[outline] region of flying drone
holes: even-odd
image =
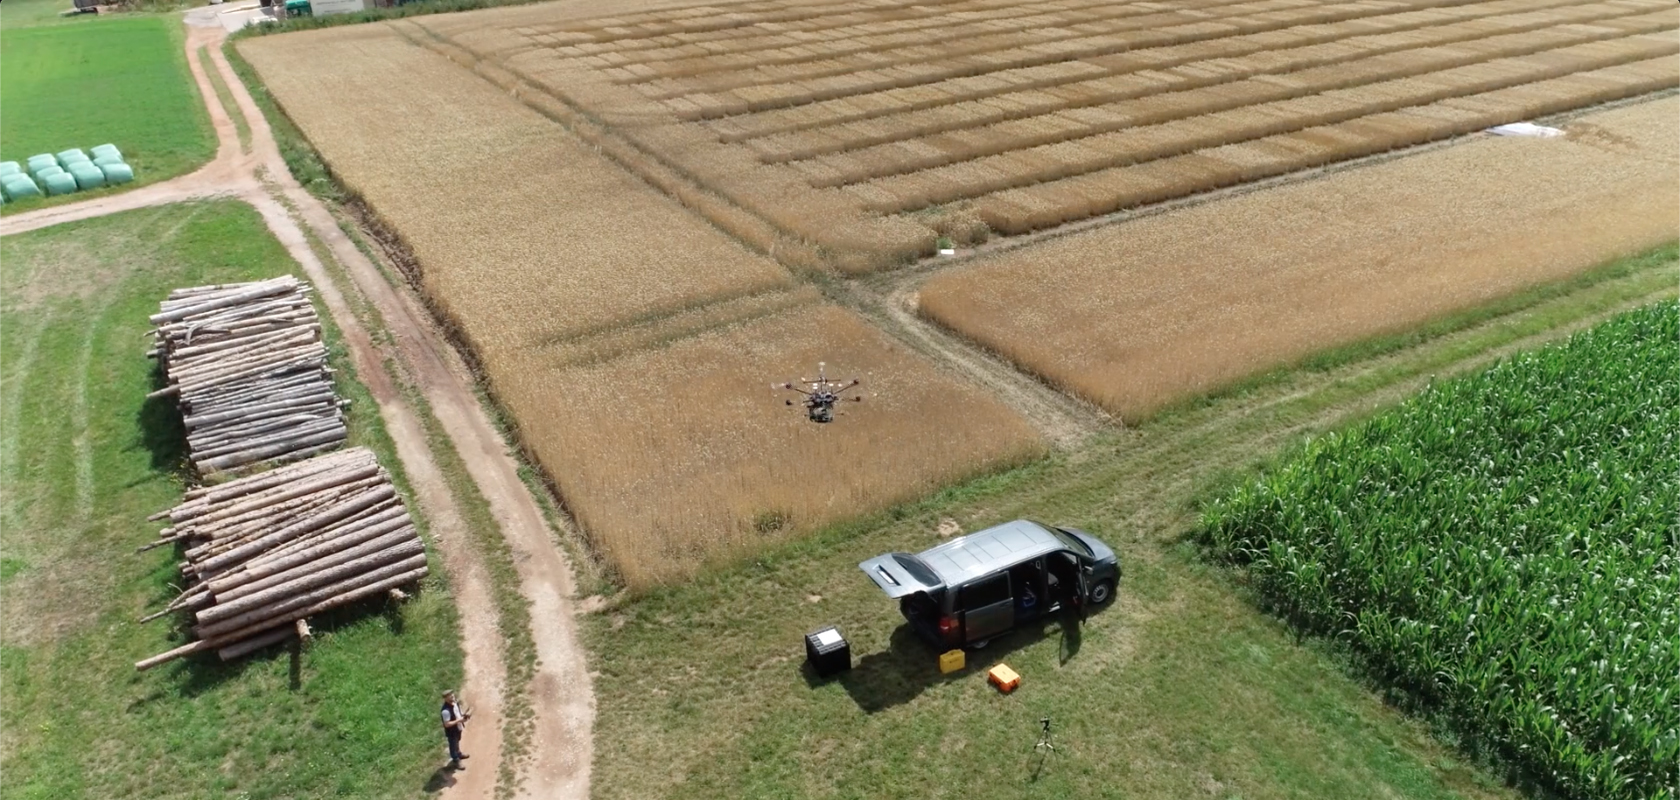
[[[819,362],[818,378],[772,385],[773,389],[793,390],[804,396],[802,404],[810,421],[818,423],[827,423],[833,421],[836,404],[847,401],[862,402],[863,396],[843,397],[840,393],[861,383],[856,377],[848,382],[827,379],[825,362]],[[792,407],[796,402],[789,398],[785,403]],[[808,390],[801,386],[809,386]]]

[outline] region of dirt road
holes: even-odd
[[[529,691],[535,720],[529,760],[513,765],[518,797],[587,798],[594,705],[585,659],[574,634],[572,573],[535,501],[518,477],[518,466],[461,372],[451,368],[445,344],[416,298],[395,285],[347,237],[326,207],[297,183],[281,158],[269,126],[220,50],[226,35],[213,7],[188,12],[187,58],[219,139],[216,158],[194,173],[132,192],[0,218],[0,236],[129,210],[208,197],[236,197],[253,205],[309,277],[342,333],[358,374],[374,398],[431,528],[433,540],[447,570],[460,615],[465,679],[461,692],[476,714],[462,746],[475,757],[464,773],[439,772],[431,782],[450,798],[491,798],[503,757],[502,735],[507,673],[490,576],[446,480],[432,456],[419,412],[405,400],[389,366],[422,396],[464,464],[514,555],[522,593],[529,601],[538,664]],[[196,53],[203,46],[252,131],[249,150],[241,148],[233,121],[220,102]],[[392,344],[377,346],[344,294],[353,290],[376,315]],[[325,248],[353,285],[340,288],[310,245],[311,236]]]

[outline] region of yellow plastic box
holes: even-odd
[[[965,652],[959,648],[948,651],[939,656],[939,667],[942,674],[947,674],[964,669],[966,664]]]

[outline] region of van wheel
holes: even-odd
[[[991,639],[986,639],[970,643],[968,647],[975,650],[983,649],[990,644]]]
[[[1089,600],[1092,605],[1104,605],[1112,599],[1114,592],[1114,582],[1109,580],[1104,580],[1092,587],[1090,591]]]

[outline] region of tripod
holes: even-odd
[[[1054,753],[1057,749],[1054,743],[1051,728],[1051,719],[1048,717],[1040,719],[1041,732],[1038,740],[1034,747],[1034,752],[1044,751],[1044,754]]]

